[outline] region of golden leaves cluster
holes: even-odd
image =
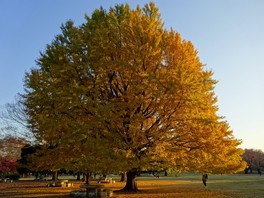
[[[213,72],[205,69],[203,64],[199,61],[198,53],[190,41],[183,40],[179,34],[172,30],[168,31],[164,27],[157,8],[153,2],[141,8],[131,10],[128,5],[118,5],[107,12],[102,8],[94,11],[91,17],[86,16],[86,23],[78,27],[74,27],[73,22],[69,21],[62,28],[62,34],[57,36],[53,42],[41,56],[37,63],[39,67],[26,75],[25,85],[26,89],[25,102],[30,118],[29,122],[40,140],[58,147],[64,158],[68,158],[68,149],[74,147],[74,160],[69,160],[69,163],[79,161],[79,168],[90,170],[102,170],[106,160],[112,170],[115,165],[127,170],[137,167],[150,168],[155,165],[161,168],[176,168],[210,172],[233,172],[241,169],[241,150],[237,148],[240,142],[234,138],[226,123],[217,115],[217,99],[214,93],[214,88],[216,81],[212,78]],[[102,157],[102,162],[95,160]]]

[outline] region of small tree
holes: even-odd
[[[12,159],[7,158],[9,157],[4,157],[0,156],[0,175],[3,177],[4,174],[7,173],[12,173],[16,172],[17,168],[16,170],[16,161]]]

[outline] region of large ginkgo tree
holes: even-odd
[[[51,149],[47,153],[47,157],[52,160],[52,166],[83,171],[87,173],[93,172],[122,171],[127,172],[127,182],[124,190],[138,190],[135,180],[137,169],[176,169],[214,173],[233,173],[241,170],[246,166],[241,157],[243,150],[238,148],[241,142],[234,138],[227,122],[217,115],[217,99],[214,93],[215,81],[210,70],[206,70],[203,64],[199,61],[198,52],[190,41],[183,40],[178,32],[164,28],[158,9],[153,3],[149,3],[142,8],[130,9],[129,5],[116,5],[107,11],[102,8],[95,10],[91,16],[85,16],[86,22],[76,28],[71,20],[67,22],[61,27],[62,33],[56,36],[52,43],[48,45],[37,61],[37,66],[25,75],[25,93],[22,101],[26,108],[26,112],[29,116],[28,123],[40,143]]]

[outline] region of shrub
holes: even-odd
[[[12,180],[18,180],[20,177],[21,176],[17,173],[6,173],[5,175],[4,173],[4,178],[10,178]]]

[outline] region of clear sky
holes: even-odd
[[[219,115],[225,116],[234,132],[235,137],[243,140],[242,148],[264,149],[264,123],[263,119],[264,109],[264,62],[264,0],[154,0],[159,9],[166,28],[172,28],[181,34],[184,39],[191,41],[199,52],[200,59],[210,69],[214,71],[214,78],[219,81],[216,87],[215,92],[218,97]],[[35,61],[39,56],[39,51],[44,51],[46,44],[49,44],[60,31],[61,24],[70,19],[74,21],[76,25],[80,25],[84,20],[85,13],[90,15],[94,9],[102,6],[106,9],[116,4],[128,2],[133,9],[138,4],[142,6],[150,1],[143,0],[60,0],[0,0],[0,95],[0,106],[13,101],[16,94],[23,91],[23,80],[25,72],[35,66]]]

